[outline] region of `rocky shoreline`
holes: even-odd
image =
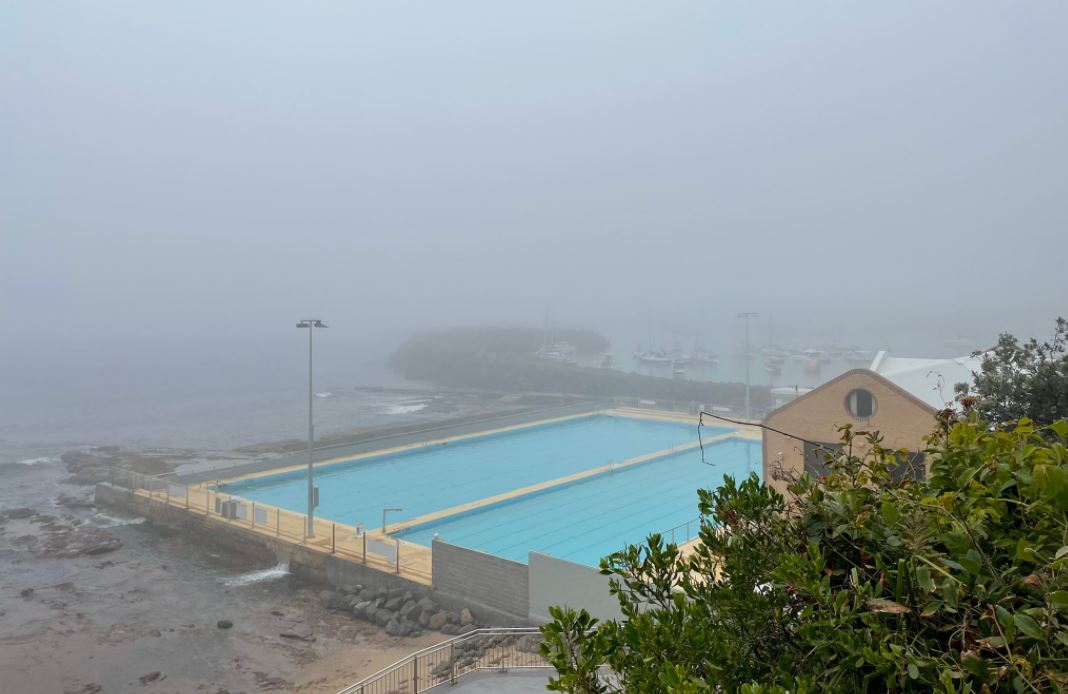
[[[318,595],[324,607],[376,625],[392,636],[420,636],[425,631],[437,631],[447,635],[461,635],[486,625],[478,624],[469,609],[464,608],[457,612],[441,608],[432,599],[425,597],[416,601],[412,591],[402,588],[384,588],[372,589],[357,585],[341,591],[322,590]]]
[[[385,667],[416,650],[480,627],[468,610],[446,610],[427,597],[418,601],[408,590],[354,587],[324,592],[272,566],[276,558],[248,553],[140,519],[115,517],[95,509],[90,485],[111,479],[114,468],[132,469],[143,474],[162,474],[207,461],[244,460],[273,453],[267,445],[262,452],[177,449],[130,450],[119,446],[85,446],[30,464],[7,464],[7,484],[0,489],[0,666],[12,691],[53,691],[68,694],[112,694],[123,691],[232,693],[266,691],[329,693]],[[478,408],[465,408],[464,416],[500,408],[487,397]]]

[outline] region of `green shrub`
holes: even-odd
[[[930,473],[928,479],[894,481],[890,471],[901,453],[883,448],[877,434],[842,429],[844,451],[857,439],[872,446],[866,454],[830,461],[831,474],[819,481],[806,476],[791,482],[789,501],[753,476],[739,483],[729,477],[716,491],[700,490],[700,511],[706,518],[698,551],[685,559],[658,535],[601,561],[627,619],[598,623],[582,611],[556,610],[542,650],[559,671],[549,688],[576,693],[741,691],[756,694],[776,692],[937,691],[1059,691],[1068,681],[1068,425],[1061,420],[1041,429],[1022,419],[1011,431],[993,431],[973,415],[964,422],[946,422],[929,441]],[[615,674],[597,676],[601,664]]]

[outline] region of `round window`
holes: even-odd
[[[847,409],[854,418],[861,419],[869,419],[875,414],[877,407],[877,401],[870,391],[863,389],[854,389],[847,394],[845,403]]]

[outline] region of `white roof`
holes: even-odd
[[[982,357],[965,356],[949,359],[909,358],[891,356],[888,351],[880,351],[869,368],[936,409],[940,410],[954,405],[954,386],[959,383],[971,384],[973,379],[973,371],[979,371]]]

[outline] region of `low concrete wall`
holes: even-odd
[[[514,610],[502,610],[470,595],[453,571],[453,582],[447,584],[454,590],[442,590],[437,585],[430,587],[384,571],[282,539],[274,538],[216,517],[178,507],[134,493],[127,489],[102,482],[95,487],[96,504],[111,506],[146,518],[155,523],[182,530],[228,550],[265,561],[286,562],[294,576],[310,582],[340,589],[357,585],[373,588],[404,588],[411,591],[416,598],[429,597],[442,607],[455,612],[468,608],[480,623],[497,626],[527,625],[525,601],[526,586],[525,565],[509,562],[523,569],[522,583],[523,603]]]
[[[528,567],[524,564],[485,553],[457,546],[435,539],[433,543],[432,573],[434,588],[440,592],[457,596],[477,607],[509,617],[517,624],[527,624],[529,612],[529,594]]]
[[[593,616],[602,620],[623,618],[617,599],[609,593],[609,577],[602,575],[596,569],[532,551],[529,555],[529,618],[532,623],[542,623],[550,621],[548,606],[569,606],[577,609],[584,608]]]
[[[417,431],[365,440],[353,443],[316,448],[312,454],[316,462],[414,444],[437,439],[476,433],[492,429],[514,426],[552,418],[569,416],[603,410],[612,406],[612,401],[594,401],[552,408],[479,419],[454,425],[446,424]],[[307,451],[209,470],[203,470],[179,475],[174,479],[184,484],[189,484],[225,478],[307,464]]]

